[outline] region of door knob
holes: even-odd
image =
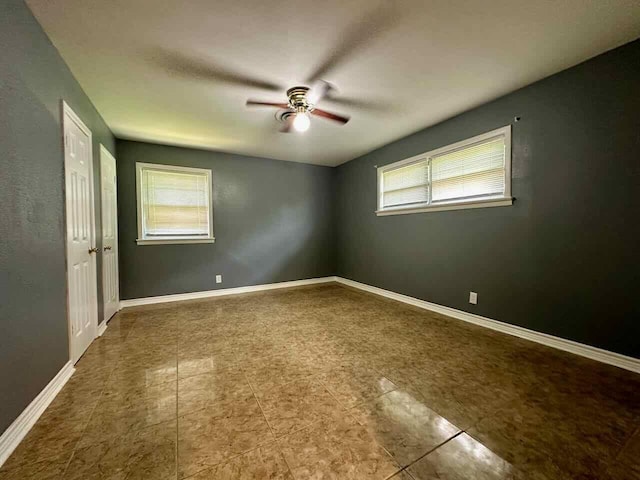
[[[89,254],[96,253],[98,252],[98,249],[95,247],[91,248],[88,251]]]
[[[113,248],[110,246],[105,246],[103,249],[105,251],[110,250]]]

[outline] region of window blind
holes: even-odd
[[[505,139],[503,135],[479,143],[439,155],[431,157],[431,174],[432,202],[496,195],[502,195],[505,190]]]
[[[145,236],[199,236],[208,237],[210,232],[209,223],[210,219],[209,206],[209,180],[207,174],[149,169],[143,169],[142,174],[142,198],[144,229]]]
[[[383,187],[382,192],[382,206],[385,207],[426,203],[429,201],[429,171],[428,160],[425,159],[408,165],[384,172],[382,176]]]

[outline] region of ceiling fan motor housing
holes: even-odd
[[[309,87],[300,86],[296,86],[291,88],[287,90],[287,96],[289,99],[289,104],[293,110],[297,112],[302,113],[309,111],[312,106],[308,103],[307,98],[307,94],[309,90]]]

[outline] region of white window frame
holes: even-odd
[[[136,186],[137,208],[137,215],[138,237],[136,241],[138,245],[180,244],[191,244],[214,243],[215,239],[213,232],[213,208],[212,185],[212,171],[208,169],[148,163],[136,162]],[[207,175],[209,191],[208,193],[209,205],[209,232],[207,237],[170,236],[162,237],[157,236],[149,237],[145,236],[143,229],[142,181],[142,173],[144,169],[163,170],[171,172],[187,172]]]
[[[403,160],[377,168],[377,209],[374,213],[378,216],[419,213],[478,208],[495,207],[512,205],[513,201],[511,194],[511,124],[489,132]],[[431,182],[431,162],[433,157],[456,150],[461,149],[498,136],[504,136],[505,146],[505,192],[501,195],[494,195],[472,198],[432,202],[431,197],[432,193]],[[429,189],[429,202],[404,206],[383,207],[383,176],[385,172],[423,161],[428,161]]]

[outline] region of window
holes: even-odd
[[[469,208],[511,205],[511,175],[510,171],[511,157],[511,127],[508,126],[479,136],[392,164],[378,168],[378,215],[386,215]]]
[[[136,163],[138,230],[138,245],[152,244],[209,243],[214,242],[212,214],[212,183],[211,170],[194,168],[142,163]]]

